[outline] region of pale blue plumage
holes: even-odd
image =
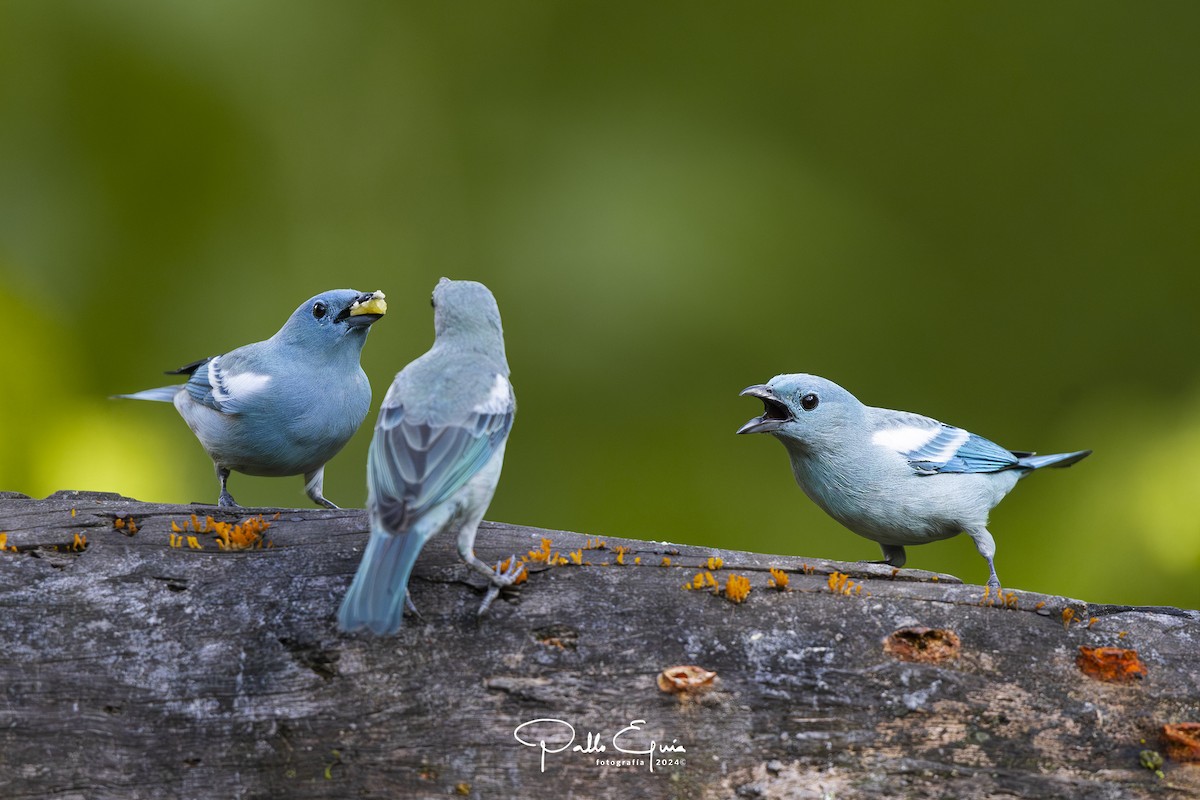
[[[300,305],[274,337],[187,365],[170,373],[189,376],[185,384],[152,389],[120,397],[173,403],[214,462],[221,487],[219,506],[237,506],[227,489],[229,471],[265,476],[304,475],[307,495],[320,505],[337,508],[323,497],[323,467],[349,440],[364,420],[370,404],[370,385],[358,361],[370,327],[387,309],[382,292],[364,293],[351,290],[333,290],[316,296]]]
[[[942,430],[928,445],[906,455],[914,469],[922,474],[937,473],[987,473],[1015,467],[1020,463],[1017,455],[1000,447],[992,442],[976,435],[967,433],[965,438],[960,442],[959,435],[967,432],[944,425]],[[943,455],[947,444],[953,446],[953,452]]]
[[[924,475],[939,473],[987,473],[1010,469],[1033,469],[1052,465],[1067,466],[1063,461],[1074,458],[1073,463],[1084,456],[1077,453],[1039,456],[1029,452],[1010,451],[976,434],[915,414],[903,412],[890,412],[886,415],[880,415],[879,425],[882,430],[890,424],[932,431],[932,437],[926,442],[901,453],[917,473]]]
[[[815,503],[852,531],[881,544],[886,563],[899,567],[905,563],[904,546],[948,538],[965,531],[989,565],[989,586],[1000,587],[994,568],[995,543],[986,527],[989,512],[1022,477],[1041,467],[1066,467],[1086,457],[1091,451],[1039,456],[1029,452],[1009,451],[982,437],[917,414],[865,406],[843,388],[816,375],[778,375],[767,384],[749,387],[741,393],[760,398],[766,411],[742,427],[737,433],[766,432],[778,438],[787,449],[798,484]]]
[[[366,628],[379,635],[394,633],[401,626],[409,576],[424,543],[442,531],[457,530],[459,553],[470,566],[488,577],[491,586],[480,612],[484,611],[501,587],[511,584],[521,569],[515,558],[507,572],[489,568],[472,553],[476,531],[496,488],[515,411],[499,313],[491,293],[480,283],[442,279],[434,291],[436,339],[432,348],[398,374],[382,404],[368,456],[368,509],[372,529],[360,566],[339,611],[339,625],[345,632]]]

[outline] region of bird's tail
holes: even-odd
[[[1055,454],[1039,456],[1032,454],[1021,454],[1017,467],[1034,470],[1044,467],[1065,468],[1074,464],[1091,454],[1091,449],[1069,453]]]
[[[356,574],[339,610],[338,621],[341,630],[349,632],[365,627],[378,636],[393,634],[401,627],[407,594],[407,582],[418,555],[424,543],[423,537],[412,531],[396,534],[373,529]]]
[[[112,399],[127,399],[153,401],[166,402],[171,403],[181,388],[180,384],[152,389],[130,394],[115,395]]]

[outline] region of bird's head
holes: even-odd
[[[764,406],[764,413],[743,425],[736,433],[771,433],[786,444],[790,442],[807,449],[836,442],[842,431],[861,421],[865,408],[854,396],[838,385],[821,377],[805,374],[787,374],[774,377],[766,384],[750,386],[739,394],[759,398]]]
[[[492,341],[498,337],[502,347],[503,333],[499,310],[491,291],[484,285],[475,281],[453,280],[443,277],[433,290],[431,302],[435,310],[435,332],[438,337],[473,337],[485,341]]]
[[[277,335],[287,342],[309,346],[333,346],[344,341],[355,343],[360,349],[372,324],[379,320],[386,312],[387,307],[383,291],[362,292],[344,289],[326,291],[309,299],[298,307]]]

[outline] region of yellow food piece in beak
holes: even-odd
[[[382,291],[376,290],[366,302],[357,302],[352,305],[350,311],[350,316],[355,316],[365,314],[373,314],[384,315],[387,309],[387,305],[385,299],[385,295]]]

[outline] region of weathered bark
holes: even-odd
[[[0,795],[6,798],[473,797],[1096,797],[1195,797],[1200,790],[1200,767],[1167,762],[1162,779],[1139,765],[1139,750],[1156,749],[1162,724],[1200,720],[1200,613],[1175,609],[1112,607],[1017,591],[1015,609],[983,602],[983,590],[925,572],[607,538],[607,548],[581,551],[587,565],[534,566],[530,579],[476,619],[483,582],[460,563],[450,538],[429,543],[410,587],[421,616],[392,638],[340,635],[333,620],[366,538],[362,511],[284,510],[265,535],[273,548],[219,552],[210,533],[197,536],[203,550],[169,547],[170,526],[194,512],[234,523],[246,517],[207,507],[151,505],[112,495],[61,492],[43,501],[0,496],[0,528],[19,551],[0,554]],[[589,544],[583,535],[489,523],[476,543],[485,560],[538,549],[544,536],[564,555]],[[962,654],[939,663],[904,662],[882,644],[892,630],[925,625],[957,633]],[[1087,678],[1076,664],[1079,645],[1136,648],[1147,670],[1144,679],[1116,685]],[[604,745],[604,753],[548,752],[519,744],[513,730],[538,717],[570,722],[579,746]],[[679,765],[596,766],[597,758],[640,758],[615,751],[613,736],[637,719],[646,722],[616,741],[641,750],[651,741],[684,746]],[[745,575],[753,587],[745,603],[682,588],[713,554],[725,560],[715,576]],[[655,685],[661,669],[696,663],[719,674],[711,692],[680,700]],[[556,749],[566,725],[547,722],[522,731]],[[770,566],[789,569],[790,591],[767,588]],[[831,591],[827,576],[836,569],[850,576],[849,593]],[[137,534],[114,528],[114,519],[131,517]],[[71,550],[77,532],[87,535],[86,550]],[[1063,609],[1071,609],[1083,622],[1064,625]],[[632,548],[615,566],[617,544]]]

